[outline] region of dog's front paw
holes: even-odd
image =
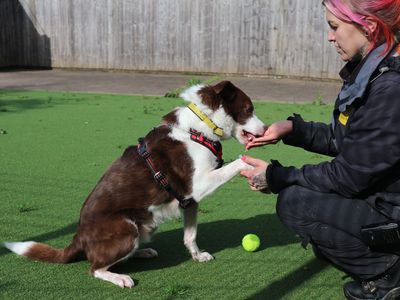
[[[192,256],[193,260],[199,262],[205,262],[213,260],[214,258],[210,253],[206,252],[200,252],[196,253],[193,253]]]
[[[249,164],[248,164],[241,159],[241,157],[235,161],[237,162],[239,170],[240,171],[247,170],[251,170],[255,168]]]

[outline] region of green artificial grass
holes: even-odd
[[[64,265],[42,263],[27,260],[0,248],[0,299],[296,299],[341,299],[344,274],[314,258],[311,250],[302,248],[297,237],[280,223],[275,212],[276,195],[267,195],[250,191],[244,179],[236,177],[200,203],[198,245],[214,255],[216,260],[206,263],[193,263],[182,242],[183,233],[181,220],[172,220],[162,225],[148,246],[156,249],[160,253],[157,259],[132,259],[113,268],[116,272],[129,274],[137,285],[132,289],[122,289],[88,275],[89,263],[85,261]],[[122,152],[125,147],[136,143],[137,139],[159,123],[161,117],[176,106],[183,104],[183,100],[171,98],[74,93],[11,91],[2,90],[0,95],[0,241],[36,240],[59,248],[68,245],[75,231],[81,205],[105,170]],[[267,123],[283,119],[295,112],[300,113],[305,119],[329,122],[332,106],[319,104],[284,104],[255,102],[257,115]],[[251,150],[246,154],[265,159],[278,159],[282,164],[299,166],[306,163],[316,163],[328,158],[280,144]],[[249,253],[241,249],[241,238],[248,233],[255,233],[261,238],[261,247],[257,252]],[[233,141],[223,142],[225,161],[230,161],[244,153],[244,147]]]

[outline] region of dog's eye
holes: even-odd
[[[247,108],[246,113],[248,114],[252,114],[254,110],[254,108],[255,107],[251,106]]]

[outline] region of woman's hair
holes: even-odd
[[[384,54],[390,50],[395,42],[397,42],[400,35],[400,0],[323,0],[322,4],[334,15],[341,20],[345,22],[358,24],[361,27],[368,31],[368,36],[371,42],[371,49],[377,46],[381,42],[386,41],[387,45],[384,51]],[[377,27],[374,32],[370,32],[366,21],[366,17],[370,17],[377,23]]]

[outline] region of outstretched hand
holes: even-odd
[[[282,121],[271,124],[267,129],[262,136],[258,137],[251,137],[246,145],[246,150],[249,150],[254,147],[257,147],[269,144],[275,144],[281,140],[285,135],[289,134],[293,130],[293,126],[292,121],[286,120]]]
[[[254,158],[249,156],[242,156],[242,160],[254,168],[250,170],[243,170],[239,173],[244,177],[246,177],[249,185],[252,190],[257,191],[265,192],[269,192],[268,185],[266,179],[266,170],[269,164],[263,160]]]

